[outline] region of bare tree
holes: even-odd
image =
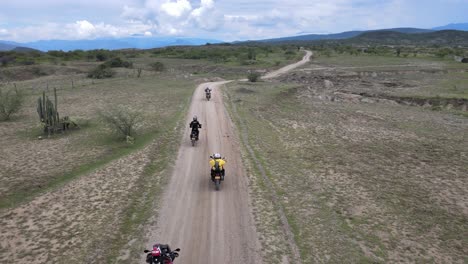
[[[142,115],[140,112],[133,110],[127,107],[112,107],[107,110],[100,113],[100,115],[104,122],[107,124],[109,128],[123,139],[125,139],[130,142],[132,142],[136,135],[136,131],[141,124],[143,120]]]
[[[17,113],[21,108],[23,104],[24,100],[24,94],[17,89],[11,89],[4,91],[0,88],[0,121],[2,121],[9,120],[11,115]]]

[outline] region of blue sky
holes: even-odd
[[[23,42],[44,39],[90,39],[102,37],[124,37],[136,34],[151,36],[179,36],[218,39],[227,41],[269,38],[295,35],[307,33],[332,33],[360,29],[373,29],[397,27],[411,27],[430,28],[451,23],[468,22],[468,0],[387,0],[272,0],[99,0],[0,0],[0,39]]]

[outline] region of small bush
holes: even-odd
[[[98,79],[110,78],[114,76],[115,74],[115,72],[110,68],[103,64],[101,64],[89,72],[88,73],[87,77],[89,78]]]
[[[248,77],[247,77],[250,82],[256,82],[260,76],[260,74],[255,72],[250,72],[252,73],[249,73]]]
[[[45,71],[44,70],[44,69],[39,66],[33,66],[33,68],[31,68],[32,73],[36,76],[45,76],[50,75]]]
[[[248,56],[248,60],[256,60],[256,53],[255,49],[249,49],[248,51],[247,58]]]
[[[165,67],[163,63],[161,62],[155,62],[150,64],[151,68],[155,71],[162,72],[160,71],[164,71]]]
[[[22,105],[23,105],[24,100],[24,96],[21,92],[16,89],[11,89],[4,92],[1,88],[0,90],[0,121],[2,121],[9,120],[11,115],[16,113],[20,110]]]
[[[116,57],[118,58],[114,58],[104,63],[107,67],[116,68],[118,67],[131,68],[133,67],[133,63],[131,62],[122,60],[120,57]]]
[[[99,61],[103,61],[107,60],[108,56],[103,52],[98,52],[96,55],[96,59]]]
[[[6,67],[8,64],[13,63],[15,62],[16,58],[12,56],[4,55],[6,56],[0,56],[0,62],[2,66]]]
[[[104,122],[114,133],[118,135],[121,139],[129,141],[129,138],[134,139],[136,135],[136,131],[143,121],[141,113],[126,107],[111,107],[107,111],[99,113]]]

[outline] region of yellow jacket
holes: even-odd
[[[223,159],[219,158],[221,159],[212,159],[209,161],[211,169],[214,169],[215,163],[217,161],[219,162],[219,166],[221,170],[224,169],[224,164],[226,163]]]

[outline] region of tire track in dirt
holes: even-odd
[[[200,132],[200,140],[195,147],[191,146],[188,127],[184,134],[171,180],[164,194],[163,205],[160,211],[156,226],[148,227],[147,248],[156,242],[169,243],[173,248],[180,247],[182,251],[177,263],[261,263],[260,246],[251,211],[248,190],[247,178],[240,154],[240,141],[238,136],[234,134],[235,128],[227,113],[219,87],[231,81],[204,83],[198,86],[193,96],[190,109],[186,119],[188,124],[193,116],[197,115],[203,126]],[[226,171],[226,179],[221,185],[221,191],[215,191],[213,184],[210,180],[209,155],[217,151],[227,158]],[[295,263],[300,263],[299,251],[294,241],[293,235],[281,206],[278,206],[283,227],[295,259]],[[304,58],[295,64],[289,65],[266,75],[263,79],[272,78],[306,63],[313,53],[306,51]],[[248,142],[244,140],[255,162],[261,169],[262,175],[270,185],[263,168],[253,154]],[[204,94],[204,87],[212,88],[212,101],[206,101]],[[269,186],[273,198],[277,200],[273,187]]]

